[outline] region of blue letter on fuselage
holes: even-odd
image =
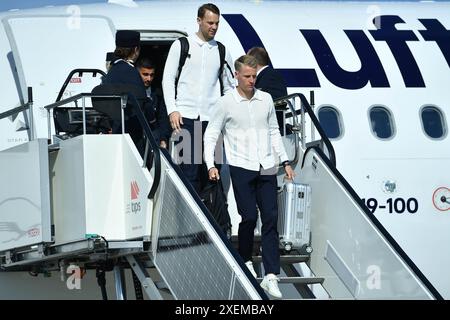
[[[254,46],[264,47],[263,43],[253,28],[245,17],[241,14],[224,14],[222,15],[234,31],[240,42],[245,52]],[[277,69],[283,76],[288,87],[321,87],[316,73],[314,69]],[[299,55],[299,60],[301,59],[301,55]]]
[[[376,41],[386,41],[396,61],[402,75],[406,87],[426,87],[419,68],[413,56],[406,43],[406,41],[418,41],[418,39],[412,30],[397,30],[395,24],[404,22],[399,16],[391,15],[385,15],[383,16],[375,17],[373,20],[375,26],[377,26],[377,30],[371,30],[369,31]]]
[[[363,30],[344,30],[355,50],[361,62],[361,68],[357,71],[345,71],[338,64],[327,42],[319,30],[300,29],[315,57],[319,66],[326,78],[336,86],[346,89],[359,89],[365,87],[369,81],[372,87],[390,87],[389,82],[382,64],[373,46],[365,34]],[[414,57],[406,42],[419,40],[412,30],[397,30],[395,24],[405,22],[397,15],[384,15],[374,18],[374,24],[378,29],[369,31],[375,41],[385,41],[390,49],[402,75],[406,87],[425,87],[423,77]],[[265,47],[256,32],[243,15],[239,14],[222,14],[237,36],[245,52],[254,46]],[[450,32],[436,19],[418,19],[427,29],[419,31],[425,41],[436,41],[450,68]],[[321,87],[315,69],[278,69],[283,75],[288,87]],[[301,52],[298,57],[301,59]]]
[[[363,88],[369,80],[373,87],[389,87],[389,83],[385,73],[384,69],[378,56],[369,40],[362,30],[344,30],[356,51],[361,62],[361,66],[360,70],[354,72],[343,70],[338,64],[327,42],[324,38],[320,30],[313,30],[299,29],[308,43],[316,59],[319,66],[324,74],[330,82],[339,87],[346,89],[358,89]]]
[[[445,27],[436,19],[419,19],[420,22],[425,26],[427,30],[423,30],[419,31],[423,38],[427,41],[436,41],[436,42],[445,58],[449,67],[450,67],[450,30],[445,29]]]

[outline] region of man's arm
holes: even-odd
[[[172,43],[165,65],[162,82],[162,87],[164,95],[164,99],[167,110],[168,115],[175,111],[176,111],[175,94],[175,81],[178,71],[178,67],[180,55],[181,48],[180,41],[177,40]]]
[[[167,146],[170,139],[171,133],[170,124],[166,108],[164,101],[161,90],[157,90],[154,95],[157,105],[156,104],[157,115],[157,119],[160,132],[160,140],[165,142]]]
[[[204,136],[204,159],[208,170],[214,167],[214,153],[218,138],[222,130],[224,125],[225,115],[225,110],[223,106],[223,100],[224,99],[220,98],[218,103],[212,116],[209,122],[206,130]]]
[[[228,50],[225,50],[226,52],[225,56],[225,60],[228,65],[229,66],[225,65],[223,68],[222,79],[224,90],[224,94],[229,90],[230,90],[234,89],[236,85],[235,86],[234,72],[235,72],[232,58]]]

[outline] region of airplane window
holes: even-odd
[[[371,126],[372,131],[375,136],[381,139],[388,139],[394,136],[394,125],[393,118],[390,112],[387,108],[380,106],[375,106],[370,109],[369,114]]]
[[[340,115],[337,110],[333,107],[329,106],[324,106],[319,108],[318,115],[319,121],[326,134],[329,139],[335,139],[339,138],[342,134],[342,127],[341,123],[342,123]]]
[[[424,106],[421,111],[421,117],[423,129],[427,136],[433,139],[437,139],[442,138],[446,135],[446,127],[444,118],[441,111],[437,107],[433,106]]]

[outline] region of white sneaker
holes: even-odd
[[[245,264],[249,270],[250,272],[254,277],[255,278],[257,278],[257,275],[255,271],[253,266],[252,261],[249,261],[245,262]]]
[[[279,289],[278,285],[279,279],[275,274],[272,273],[265,275],[260,285],[265,290],[272,296],[276,298],[280,299],[282,298],[282,294]]]

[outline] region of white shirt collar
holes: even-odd
[[[257,76],[259,76],[259,75],[262,71],[268,67],[268,65],[267,65],[263,67],[257,72]]]
[[[113,64],[117,64],[119,61],[123,61],[130,65],[130,66],[134,67],[134,62],[132,60],[118,59],[114,61]]]
[[[194,37],[195,42],[197,42],[200,46],[204,46],[202,45],[207,44],[208,46],[208,48],[212,48],[215,44],[216,46],[216,41],[213,39],[209,41],[205,41],[200,38],[197,34],[198,33],[195,33],[193,39]]]
[[[261,90],[256,90],[258,89],[254,88],[254,94],[250,100],[246,98],[241,96],[238,91],[237,86],[232,92],[234,98],[236,102],[248,101],[257,100],[262,100],[262,99],[259,92]]]

